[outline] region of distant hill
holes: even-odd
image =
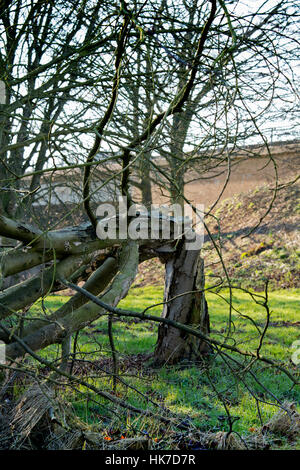
[[[287,185],[278,191],[277,196],[272,208],[255,231],[248,236],[247,235],[256,225],[260,219],[268,210],[273,194],[273,185],[266,184],[253,190],[236,195],[223,201],[219,207],[214,212],[216,219],[209,217],[207,222],[216,242],[221,248],[223,258],[232,282],[234,285],[257,290],[263,289],[265,281],[268,277],[271,288],[281,288],[300,287],[300,184]],[[163,276],[163,266],[158,264],[156,259],[141,264],[135,286],[150,285],[162,285],[164,281]],[[214,249],[211,241],[205,241],[202,253],[205,260],[207,281],[212,284],[215,280],[213,276],[221,276],[226,281],[221,263]]]
[[[300,184],[296,184],[283,186],[278,192],[272,208],[263,219],[258,228],[248,235],[268,210],[272,199],[274,185],[265,185],[248,192],[237,195],[229,199],[224,200],[221,205],[214,213],[219,221],[220,226],[210,218],[209,227],[222,250],[223,259],[233,283],[245,287],[251,287],[257,290],[262,288],[267,277],[270,281],[270,287],[279,288],[300,287]],[[206,275],[220,275],[224,277],[220,263],[212,249],[212,242],[206,242],[203,251],[206,264]]]

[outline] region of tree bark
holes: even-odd
[[[89,261],[90,256],[78,255],[70,256],[61,261],[54,266],[44,269],[43,273],[39,273],[38,275],[11,287],[0,293],[0,320],[5,319],[13,313],[33,303],[48,292],[59,276],[63,276],[68,277],[85,263]]]
[[[51,344],[59,343],[69,335],[85,327],[105,313],[105,310],[101,308],[93,302],[88,302],[77,309],[69,313],[58,321],[48,324],[44,327],[24,337],[23,341],[34,351],[45,348]],[[101,296],[101,300],[109,305],[116,306],[119,302],[127,293],[136,275],[139,259],[139,251],[137,242],[129,241],[124,245],[120,256],[119,271],[105,294]],[[24,349],[17,341],[6,346],[6,355],[8,360],[12,360],[25,355]]]
[[[61,341],[61,359],[60,370],[65,371],[63,372],[68,372],[69,366],[69,362],[71,351],[72,340],[72,336],[73,335],[69,334]]]
[[[177,251],[171,258],[167,260],[165,270],[165,285],[164,300],[165,302],[162,316],[180,323],[190,325],[197,328],[206,335],[209,333],[209,316],[204,291],[205,284],[204,275],[204,262],[200,255],[200,250],[186,250],[185,242],[180,242]],[[197,360],[201,354],[209,353],[208,346],[198,338],[188,335],[181,331],[171,326],[164,324],[160,324],[158,334],[158,339],[154,356],[156,364],[168,363],[172,364],[184,359],[191,360]]]

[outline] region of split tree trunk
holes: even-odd
[[[177,252],[166,262],[165,269],[165,284],[164,301],[169,301],[164,306],[162,317],[174,320],[183,324],[188,324],[200,329],[205,335],[209,334],[209,316],[204,291],[205,284],[204,275],[204,262],[200,255],[200,250],[186,250],[185,243],[180,243]],[[193,336],[188,336],[183,332],[169,325],[161,324],[158,333],[158,339],[154,357],[157,364],[167,363],[173,364],[181,360],[186,359],[191,361],[199,359],[200,355],[204,354],[209,352],[209,346],[204,342]]]

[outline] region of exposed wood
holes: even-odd
[[[190,325],[207,335],[209,331],[209,320],[204,292],[205,285],[204,276],[204,263],[200,256],[200,250],[187,250],[184,242],[182,240],[178,246],[177,251],[166,263],[164,302],[165,301],[162,317],[170,319],[182,324]],[[160,324],[158,335],[158,340],[155,352],[155,363],[174,363],[184,359],[193,360],[199,358],[199,354],[207,351],[207,344],[197,337],[188,335],[184,332],[167,324]]]

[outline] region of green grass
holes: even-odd
[[[139,355],[150,353],[154,350],[157,336],[157,324],[146,322],[138,322],[127,321],[114,323],[113,328],[116,348],[119,354],[122,377],[129,385],[140,390],[143,394],[172,411],[177,418],[185,420],[189,418],[194,426],[201,430],[228,430],[226,414],[220,398],[222,396],[232,416],[238,418],[234,425],[234,430],[245,436],[251,435],[251,430],[260,428],[260,423],[255,396],[260,400],[260,409],[262,418],[265,423],[278,409],[275,405],[274,395],[281,401],[294,401],[300,404],[300,389],[292,386],[290,379],[281,372],[265,364],[255,363],[252,368],[260,384],[250,375],[244,375],[246,384],[233,374],[222,358],[218,356],[209,361],[208,366],[188,364],[177,366],[165,366],[159,369],[155,369],[142,359],[136,369],[134,361]],[[261,355],[278,360],[295,374],[299,373],[299,367],[292,364],[291,359],[293,342],[300,339],[299,325],[293,324],[300,320],[299,309],[299,289],[273,291],[269,295],[269,303],[271,314],[269,327],[261,351]],[[229,344],[236,344],[240,349],[255,351],[259,344],[260,334],[248,318],[252,318],[262,332],[266,321],[266,310],[260,305],[255,304],[249,295],[237,290],[233,296],[232,325],[232,337]],[[103,367],[111,366],[111,356],[107,333],[107,319],[103,317],[80,333],[78,358],[103,361]],[[219,340],[223,339],[228,324],[229,312],[228,302],[230,294],[226,291],[210,292],[207,296],[213,337]],[[141,312],[146,307],[162,301],[163,287],[132,288],[128,296],[120,303],[120,307]],[[91,424],[98,422],[104,411],[106,404],[97,398],[98,406],[75,394],[69,396],[79,417]],[[134,391],[119,384],[118,389],[120,396],[136,407],[157,409],[146,401]],[[104,372],[92,380],[102,389],[111,390],[111,377]],[[50,311],[56,309],[67,297],[49,296],[44,303]],[[54,346],[46,349],[43,354],[52,359],[59,358],[59,348]],[[138,420],[134,422],[135,429],[150,429],[152,424],[148,421]],[[154,314],[160,315],[162,307],[158,305],[149,311]],[[35,316],[41,310],[38,302],[31,311]],[[282,448],[291,446],[282,436]],[[123,426],[128,427],[124,413],[120,412],[123,420]],[[155,432],[160,438],[164,432],[155,427]],[[231,354],[232,358],[244,362],[241,357]],[[234,364],[229,362],[230,367],[238,371]],[[300,447],[299,441],[293,445]]]

